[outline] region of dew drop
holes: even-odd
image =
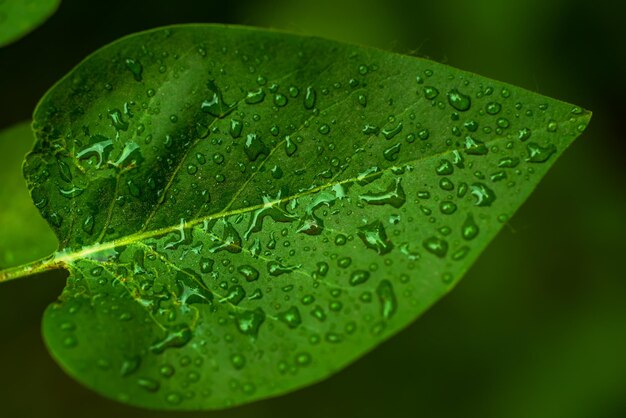
[[[394,247],[392,243],[388,238],[383,225],[381,221],[376,220],[364,226],[358,227],[358,237],[362,240],[366,247],[375,251],[380,255],[388,254]]]
[[[470,109],[471,105],[471,101],[470,97],[460,92],[456,89],[452,89],[447,93],[448,101],[451,106],[457,110],[462,111],[466,111]]]
[[[315,89],[311,86],[308,86],[305,92],[304,101],[304,105],[305,109],[309,110],[314,108],[316,100],[316,93]]]
[[[297,328],[301,323],[301,318],[300,313],[297,307],[293,306],[286,311],[279,313],[278,318],[284,323],[291,329]]]
[[[445,240],[434,236],[428,238],[423,241],[423,246],[426,250],[432,254],[436,255],[437,257],[442,258],[446,256],[448,249],[448,242]]]
[[[355,270],[351,275],[349,280],[349,284],[352,286],[356,286],[364,283],[368,281],[370,277],[370,273],[368,271],[364,270]]]
[[[382,280],[377,287],[376,291],[380,304],[381,314],[383,318],[387,320],[391,318],[395,313],[397,309],[397,303],[395,295],[392,284],[389,280]]]

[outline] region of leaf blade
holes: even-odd
[[[44,336],[51,352],[70,374],[104,395],[141,406],[175,409],[221,408],[289,391],[316,381],[345,366],[407,325],[452,287],[506,220],[526,198],[554,160],[584,128],[590,116],[574,106],[432,62],[324,40],[242,28],[211,26],[185,26],[154,30],[122,39],[89,57],[46,95],[34,114],[39,141],[25,167],[33,188],[53,197],[61,183],[82,190],[71,197],[71,205],[54,204],[43,210],[67,251],[56,259],[68,263],[71,275],[59,303],[49,308],[44,318]],[[59,181],[52,186],[34,181],[34,175],[46,168]]]

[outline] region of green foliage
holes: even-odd
[[[32,149],[34,137],[29,123],[22,123],[0,132],[0,176],[2,183],[0,190],[0,217],[3,231],[0,235],[0,270],[22,264],[52,254],[57,246],[56,237],[33,204],[21,173],[21,167],[25,154]]]
[[[496,233],[532,191],[554,160],[585,128],[591,115],[580,108],[427,60],[315,38],[237,27],[197,25],[163,28],[127,37],[95,52],[48,92],[34,113],[37,143],[25,163],[25,174],[34,199],[58,236],[62,250],[42,267],[65,266],[71,273],[61,298],[45,312],[43,333],[50,352],[70,375],[106,396],[138,406],[167,409],[217,409],[276,395],[313,383],[339,370],[409,324],[453,287]],[[15,270],[4,273],[5,279],[21,275]]]
[[[0,47],[16,41],[35,29],[53,14],[56,10],[61,0],[0,0]]]

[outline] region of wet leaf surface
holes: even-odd
[[[105,396],[139,406],[169,409],[203,409],[222,408],[290,391],[333,374],[409,324],[453,287],[487,244],[532,191],[552,163],[585,128],[591,114],[577,107],[427,60],[319,39],[240,27],[200,25],[163,28],[127,37],[90,55],[44,97],[35,113],[36,147],[26,160],[25,172],[34,200],[47,199],[40,209],[62,244],[54,262],[67,266],[71,274],[61,298],[45,313],[43,331],[50,351],[68,373]]]

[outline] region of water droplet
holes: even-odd
[[[496,182],[504,180],[508,177],[507,176],[506,172],[502,171],[500,171],[493,173],[490,177],[491,181]]]
[[[452,259],[456,261],[459,261],[466,257],[467,254],[469,253],[470,249],[468,246],[464,246],[462,247],[461,247],[452,254]]]
[[[325,321],[327,317],[322,307],[318,305],[317,305],[311,310],[311,315],[318,320],[318,321],[323,322]]]
[[[381,169],[377,166],[373,166],[358,174],[357,179],[357,183],[362,186],[364,186],[372,182],[381,177],[383,173]]]
[[[474,204],[481,207],[490,206],[495,201],[496,197],[495,193],[488,187],[482,183],[475,183],[471,185],[471,194],[476,198]]]
[[[312,86],[308,86],[305,93],[304,100],[304,107],[309,110],[314,108],[316,100],[316,92]]]
[[[422,140],[426,140],[429,138],[430,134],[428,129],[423,129],[418,132],[418,137]]]
[[[243,355],[239,354],[234,354],[230,357],[232,365],[235,369],[240,370],[245,367],[246,361],[245,357]]]
[[[338,267],[342,268],[346,268],[350,266],[352,262],[352,259],[349,257],[341,257],[337,262]]]
[[[554,144],[550,144],[545,147],[542,147],[536,143],[532,142],[527,144],[528,157],[525,161],[536,163],[541,163],[546,161],[556,152],[556,148]]]
[[[113,125],[116,130],[120,131],[127,131],[129,127],[128,123],[124,121],[122,114],[122,112],[118,109],[113,109],[108,112],[108,113]]]
[[[291,140],[290,136],[286,136],[285,139],[285,151],[288,156],[292,156],[297,150],[297,146],[295,142]]]
[[[76,157],[81,160],[90,158],[95,155],[96,159],[96,168],[100,168],[103,162],[105,162],[108,158],[108,154],[113,145],[113,141],[101,136],[93,137],[99,140],[76,154]]]
[[[319,127],[318,131],[320,134],[327,135],[330,131],[330,127],[328,124],[324,124]]]
[[[164,365],[159,368],[159,372],[161,375],[162,376],[168,378],[173,376],[175,372],[175,370],[173,366],[165,364],[167,365]]]
[[[195,174],[197,171],[197,166],[193,164],[189,164],[187,167],[187,173],[191,175]]]
[[[60,227],[63,222],[63,217],[57,212],[53,212],[49,214],[47,219],[48,219],[51,224],[56,227]]]
[[[431,100],[435,99],[438,96],[439,92],[435,87],[429,86],[427,86],[423,88],[424,95],[426,99]]]
[[[150,347],[150,351],[155,354],[160,354],[169,348],[179,348],[184,346],[193,338],[193,333],[188,325],[184,324],[179,324],[169,330],[168,334],[161,340],[157,342]]]
[[[278,107],[283,107],[286,105],[287,105],[288,100],[286,96],[282,94],[277,94],[274,96],[273,103]]]
[[[441,213],[448,215],[452,214],[457,210],[457,206],[454,202],[448,201],[442,201],[440,204],[440,209]]]
[[[499,113],[501,110],[501,106],[499,103],[495,102],[491,102],[486,105],[486,112],[491,115],[495,115]]]
[[[383,155],[386,160],[391,162],[397,160],[398,158],[402,143],[398,143],[388,148],[383,151]]]
[[[243,122],[237,119],[232,119],[230,125],[230,134],[233,139],[240,137],[243,129]]]
[[[531,130],[528,128],[523,128],[518,131],[518,139],[523,142],[530,138],[531,134]]]
[[[383,225],[381,221],[376,220],[364,226],[358,227],[358,235],[361,239],[366,247],[375,251],[380,255],[388,254],[394,247],[392,243],[387,236]]]
[[[73,336],[68,336],[63,339],[62,343],[65,348],[73,348],[77,346],[78,344],[78,340]]]
[[[166,395],[166,402],[170,404],[175,406],[181,404],[183,399],[181,395],[180,394],[175,392],[172,392]]]
[[[222,118],[226,116],[234,110],[234,108],[226,104],[223,99],[221,90],[217,86],[213,80],[209,80],[206,85],[206,86],[210,93],[209,94],[210,97],[202,102],[201,107],[202,111],[211,115],[217,118]]]
[[[265,92],[261,87],[257,90],[248,92],[248,93],[245,99],[245,103],[250,104],[256,104],[260,103],[264,100],[265,96]]]
[[[438,257],[442,258],[446,256],[448,249],[448,242],[445,240],[434,236],[428,238],[423,241],[423,246],[426,250],[432,254],[436,255]]]
[[[63,188],[59,188],[59,192],[62,196],[66,198],[71,199],[80,195],[83,193],[84,189],[76,186],[73,187],[65,189]]]
[[[465,152],[470,155],[486,155],[488,152],[488,148],[483,142],[476,139],[469,135],[465,137]]]
[[[500,159],[498,163],[498,167],[503,168],[516,168],[520,161],[519,158],[515,157],[504,157]]]
[[[259,276],[259,274],[258,270],[253,267],[249,265],[243,265],[238,267],[238,272],[244,277],[247,282],[252,282],[258,280]]]
[[[293,329],[298,327],[302,323],[300,313],[297,307],[293,306],[286,311],[278,314],[279,319],[286,324],[289,328]]]
[[[403,128],[403,124],[401,122],[397,122],[399,123],[394,127],[388,128],[383,129],[382,132],[383,136],[388,140],[392,139],[394,137],[401,132]]]
[[[397,303],[395,295],[392,284],[389,280],[382,280],[377,287],[376,291],[380,304],[381,314],[383,318],[387,320],[391,318],[395,313],[397,309]]]
[[[447,177],[443,177],[445,178],[441,178],[439,182],[439,187],[443,190],[447,191],[451,191],[454,189],[454,185],[452,181]]]
[[[242,334],[247,335],[254,337],[258,335],[259,328],[265,320],[265,313],[260,307],[254,310],[250,310],[238,311],[235,318],[237,328]]]
[[[359,196],[360,199],[365,202],[372,205],[383,205],[388,204],[396,208],[400,208],[406,201],[406,196],[404,190],[401,185],[401,178],[397,178],[394,182],[389,185],[387,189],[383,192],[376,193],[370,192]]]
[[[92,234],[95,222],[93,215],[89,215],[85,220],[82,225],[82,228],[84,232],[91,235]]]
[[[467,111],[471,106],[471,101],[470,97],[460,92],[456,89],[452,89],[447,95],[449,104],[457,110],[462,111]]]
[[[479,228],[475,222],[472,214],[468,214],[467,217],[462,226],[462,235],[465,240],[472,240],[477,236],[479,232]]]
[[[247,135],[245,144],[244,145],[244,151],[250,161],[256,161],[261,155],[268,156],[270,151],[265,145],[259,136],[255,133],[251,133]]]
[[[552,120],[551,120],[548,122],[547,129],[548,132],[556,132],[556,131],[558,128],[558,124],[556,121]]]
[[[368,281],[370,277],[370,273],[368,271],[364,270],[355,270],[351,275],[349,280],[349,284],[352,286],[356,286],[357,285],[362,284]]]
[[[300,366],[306,366],[310,364],[312,360],[311,354],[304,352],[301,353],[298,353],[295,358],[296,363]]]
[[[238,285],[234,285],[229,289],[227,294],[224,298],[219,301],[222,302],[228,302],[235,306],[239,304],[245,297],[246,293],[242,286]]]
[[[290,273],[300,268],[302,265],[294,265],[290,266],[284,265],[276,261],[269,261],[267,264],[267,270],[271,276],[279,276],[283,274]]]
[[[143,68],[140,62],[131,58],[126,58],[125,63],[127,68],[132,74],[135,80],[139,82],[142,81],[142,74]]]
[[[201,258],[200,261],[200,271],[205,274],[207,274],[213,271],[214,261],[214,260],[207,258]]]
[[[454,170],[454,166],[453,165],[449,160],[445,159],[441,160],[440,161],[440,162],[436,169],[436,173],[439,175],[449,175],[453,174]]]
[[[216,253],[222,251],[227,251],[231,253],[240,253],[242,250],[242,241],[241,237],[237,231],[229,221],[223,220],[223,232],[221,242],[216,244],[216,245],[208,250],[212,253]]]
[[[153,379],[143,377],[145,378],[139,378],[137,381],[138,386],[139,386],[145,390],[153,393],[158,391],[160,387],[160,386],[159,382]]]
[[[120,370],[120,375],[124,377],[128,376],[132,374],[138,370],[141,363],[141,358],[138,356],[129,356],[124,358]]]

